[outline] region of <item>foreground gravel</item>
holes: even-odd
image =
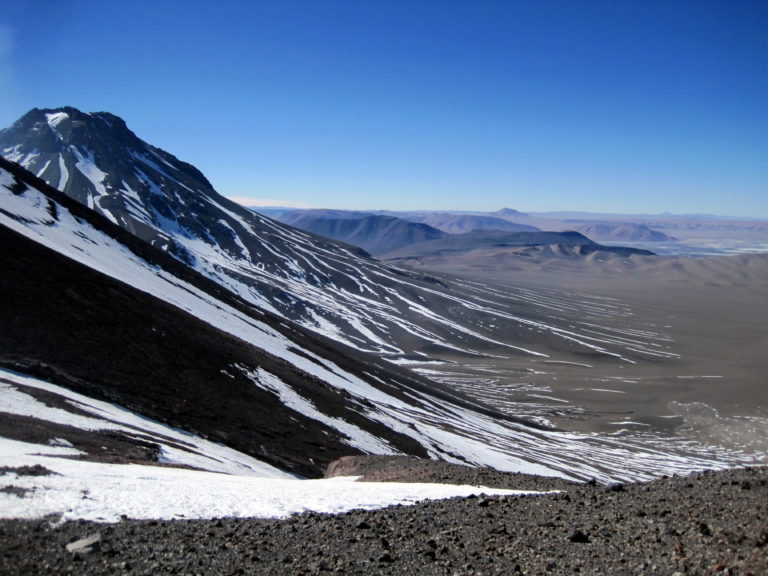
[[[418,480],[492,485],[507,488],[565,489],[559,494],[530,497],[472,497],[371,511],[358,511],[336,516],[305,514],[281,521],[227,518],[204,521],[124,521],[110,526],[76,521],[54,526],[51,519],[36,521],[0,520],[0,574],[329,574],[391,574],[395,575],[462,574],[665,574],[768,574],[768,468],[754,468],[667,478],[650,483],[605,486],[569,484],[555,480],[404,459],[387,458],[346,462],[344,472],[356,470],[367,479]],[[77,552],[70,545],[90,536],[97,541]]]

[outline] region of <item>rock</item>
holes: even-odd
[[[768,529],[765,529],[760,535],[756,541],[755,544],[756,547],[765,547],[768,543]]]
[[[73,444],[64,438],[52,438],[47,441],[47,444],[51,446],[65,447],[74,448]]]
[[[325,478],[329,478],[343,476],[359,476],[360,474],[359,465],[356,456],[344,456],[330,463],[327,468],[325,474]]]
[[[589,543],[590,541],[589,537],[584,533],[580,530],[575,530],[568,538],[569,542],[580,543]]]
[[[36,464],[31,466],[27,465],[18,467],[14,467],[4,466],[0,467],[0,475],[8,473],[13,473],[19,476],[46,476],[55,474],[54,472],[39,464]]]
[[[83,555],[101,551],[101,533],[98,532],[90,536],[77,540],[66,545],[66,550],[71,553]]]

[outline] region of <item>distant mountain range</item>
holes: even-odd
[[[492,212],[370,211],[320,210],[260,207],[254,207],[255,211],[286,222],[291,222],[301,213],[303,221],[297,225],[311,231],[310,217],[347,219],[354,215],[358,217],[377,215],[396,217],[411,222],[424,223],[450,234],[466,234],[478,230],[533,231],[537,230],[554,232],[577,231],[596,242],[611,245],[627,245],[664,254],[688,254],[696,256],[748,252],[765,252],[768,248],[768,221],[748,218],[723,218],[710,215],[674,215],[669,213],[654,215],[608,214],[577,212],[526,213],[508,208]],[[363,242],[372,247],[371,253],[377,256],[383,255],[386,251],[376,249],[377,241],[370,238],[364,240],[356,238],[347,240],[352,244],[363,246]],[[412,242],[406,237],[392,245],[402,244],[397,249],[408,246]],[[322,235],[333,237],[335,233],[326,229],[318,232]]]
[[[490,247],[496,248],[530,246],[589,246],[576,251],[558,250],[560,257],[578,258],[596,252],[629,255],[653,255],[649,250],[603,246],[572,230],[560,232],[543,232],[534,226],[516,223],[501,218],[471,214],[419,213],[403,213],[401,217],[352,211],[303,209],[284,211],[275,216],[281,221],[309,232],[355,245],[382,259],[405,259],[419,257],[474,252]],[[646,241],[659,241],[667,236],[638,225],[595,224],[583,226],[583,230],[597,236],[626,241],[642,239]],[[520,213],[508,210],[500,212],[508,217],[521,217]]]

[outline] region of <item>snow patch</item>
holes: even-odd
[[[53,128],[57,127],[60,123],[68,119],[69,119],[69,115],[64,112],[59,112],[55,113],[47,113],[46,116],[47,122],[50,127]]]
[[[0,438],[0,461],[15,467],[40,464],[55,473],[48,476],[17,476],[12,473],[2,476],[2,481],[29,491],[23,498],[0,492],[0,516],[7,518],[38,518],[55,514],[63,521],[82,519],[100,522],[119,522],[122,516],[134,519],[207,519],[217,517],[246,517],[283,518],[302,512],[341,513],[355,509],[374,509],[398,504],[409,505],[425,500],[465,497],[474,494],[509,496],[541,493],[486,488],[477,486],[436,484],[376,483],[354,482],[354,478],[337,478],[321,480],[280,479],[221,474],[167,467],[95,463],[61,458],[76,455],[70,448],[24,443]]]
[[[76,146],[70,146],[70,149],[77,159],[76,167],[93,185],[97,196],[107,195],[107,191],[103,183],[108,173],[103,172],[94,162],[92,151],[86,151],[86,155],[82,154]],[[94,208],[90,204],[88,208]],[[90,203],[92,204],[92,199]]]
[[[59,154],[59,159],[60,177],[59,182],[57,187],[59,190],[63,190],[67,183],[69,178],[69,172],[62,154]]]

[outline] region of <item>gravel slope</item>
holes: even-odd
[[[51,521],[0,521],[0,574],[300,574],[476,574],[768,574],[768,468],[753,468],[662,479],[648,484],[603,486],[560,483],[561,493],[536,497],[498,498],[473,497],[334,516],[306,514],[282,521],[221,519],[208,521],[126,521],[108,526],[76,521],[53,527]],[[369,480],[386,475],[392,479],[494,484],[499,487],[553,489],[556,481],[461,467],[390,458],[352,461]],[[98,533],[100,540],[91,552],[68,552],[66,545]]]

